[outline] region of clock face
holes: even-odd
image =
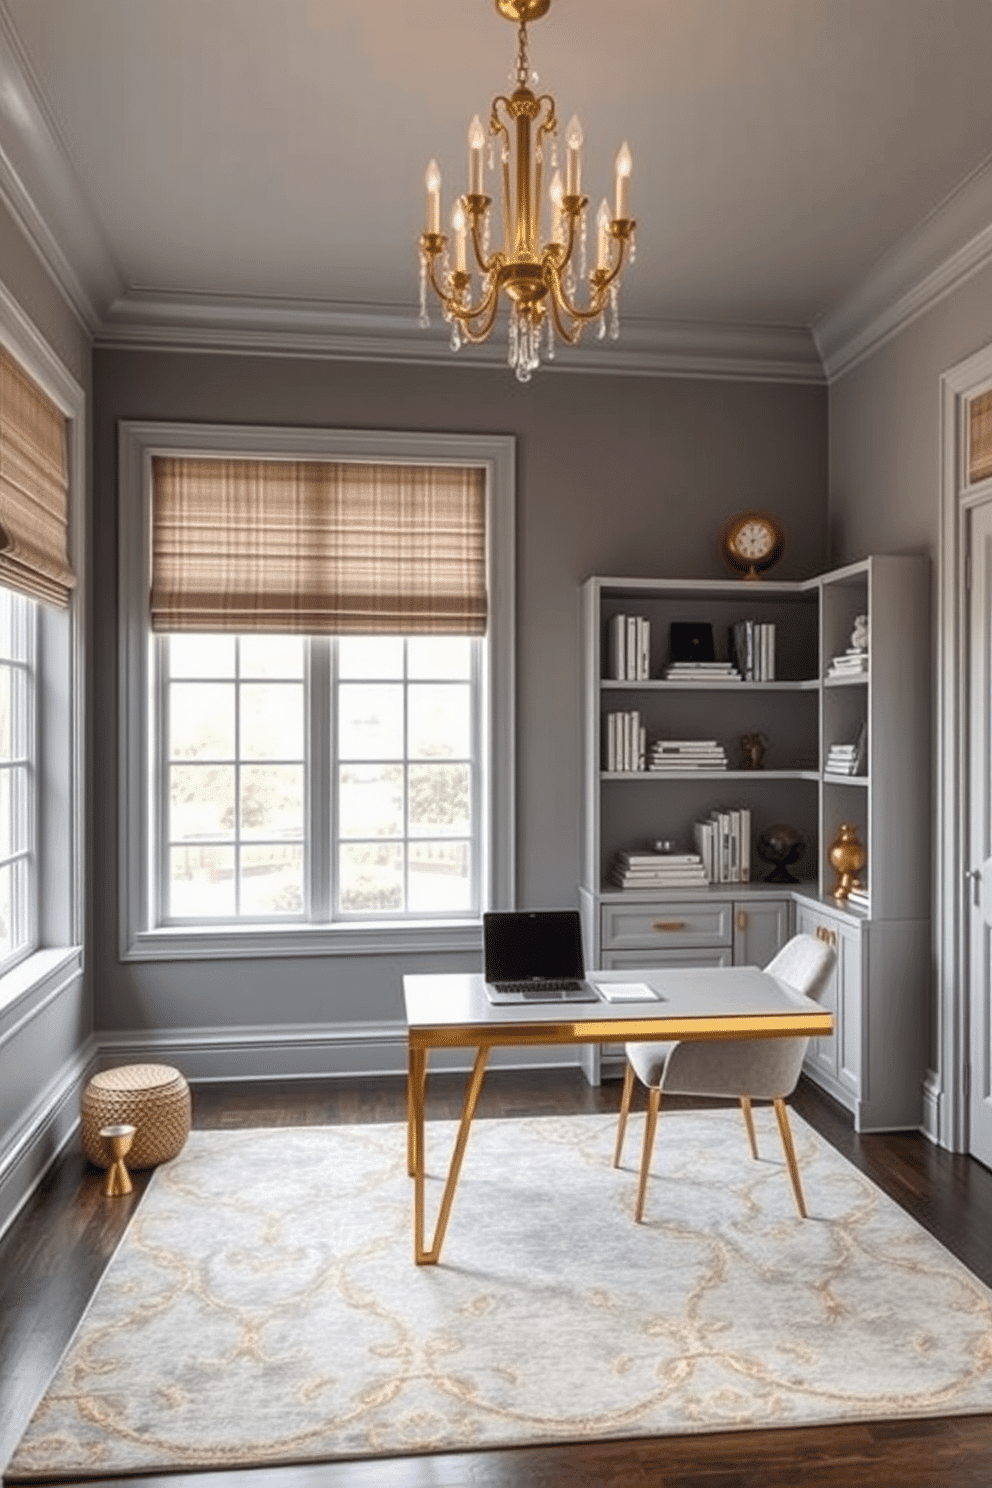
[[[777,520],[764,512],[751,510],[738,513],[725,524],[722,533],[722,549],[724,557],[730,566],[751,579],[759,577],[760,573],[774,565],[782,555],[784,544],[784,534]]]
[[[769,554],[775,543],[775,534],[769,524],[756,517],[744,522],[733,539],[733,546],[741,557],[750,560],[759,560]]]

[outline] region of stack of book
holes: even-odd
[[[694,823],[694,837],[709,883],[746,883],[750,881],[750,863],[751,829],[750,810],[746,808],[715,809],[707,819]]]
[[[681,740],[656,740],[651,745],[647,767],[649,771],[676,773],[688,770],[727,770],[727,757],[724,748],[717,741]]]
[[[665,680],[671,681],[708,683],[730,680],[740,682],[741,676],[733,662],[670,662],[665,671]]]
[[[869,899],[867,888],[851,889],[845,902],[849,906],[860,910],[866,913],[869,911]]]
[[[743,620],[734,623],[730,629],[730,650],[742,678],[747,681],[775,681],[775,624]]]
[[[848,647],[845,652],[832,659],[827,675],[828,679],[860,677],[868,675],[869,667],[869,654],[867,650]]]
[[[863,723],[855,741],[851,743],[835,743],[830,746],[825,768],[826,773],[848,776],[857,776],[864,773],[867,741],[867,725]]]
[[[692,887],[708,884],[707,874],[699,855],[695,853],[675,854],[642,853],[621,851],[614,856],[607,876],[610,883],[622,889],[648,889]]]
[[[611,713],[606,715],[605,752],[605,768],[608,773],[638,772],[646,769],[646,731],[637,710],[626,712]]]
[[[650,679],[650,621],[644,617],[619,614],[612,617],[608,626],[608,674],[610,679],[618,681],[641,681]]]

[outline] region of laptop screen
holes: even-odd
[[[484,914],[485,981],[490,982],[507,982],[538,978],[584,978],[584,968],[580,916],[576,910],[558,911],[493,912]]]

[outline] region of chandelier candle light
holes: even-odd
[[[546,356],[553,359],[555,333],[567,344],[576,344],[586,323],[599,320],[599,337],[607,334],[607,309],[611,339],[619,335],[618,293],[620,273],[628,257],[633,262],[635,223],[629,215],[628,196],[633,157],[625,141],[616,158],[615,212],[604,198],[598,209],[596,267],[586,273],[587,196],[582,195],[582,128],[574,116],[567,125],[564,185],[557,163],[558,120],[553,96],[534,94],[527,48],[527,23],[546,14],[552,0],[495,0],[498,12],[519,25],[514,93],[493,98],[489,123],[489,170],[494,170],[497,146],[501,168],[503,247],[490,252],[492,197],[485,192],[485,132],[477,114],[468,131],[468,191],[457,199],[450,222],[454,238],[454,269],[450,263],[447,234],[441,231],[441,173],[434,159],[426,170],[426,229],[420,236],[420,325],[428,327],[427,280],[441,301],[444,319],[451,325],[451,349],[458,350],[464,340],[479,344],[491,335],[504,291],[509,301],[509,361],[521,383],[528,381],[540,361],[541,334],[546,333]],[[541,243],[543,186],[546,161],[552,173],[547,194],[547,240]],[[576,302],[578,280],[587,280],[586,304]],[[468,267],[468,237],[479,282]]]

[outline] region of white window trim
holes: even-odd
[[[119,950],[121,961],[208,959],[479,950],[479,921],[360,923],[351,921],[317,925],[159,927],[153,923],[153,852],[147,804],[152,786],[148,601],[150,589],[152,460],[156,455],[269,457],[376,463],[420,463],[482,466],[486,472],[487,571],[489,595],[489,665],[486,679],[489,725],[483,760],[489,782],[487,908],[512,908],[515,894],[515,683],[515,441],[512,436],[431,434],[302,428],[121,421],[119,428]]]
[[[0,977],[0,1009],[8,1008],[38,990],[51,975],[53,966],[83,969],[85,850],[84,737],[84,617],[86,610],[86,524],[88,476],[85,392],[5,288],[0,283],[0,343],[21,364],[67,419],[69,471],[69,551],[77,581],[66,610],[39,603],[37,643],[37,712],[38,766],[35,847],[37,854],[37,945]]]

